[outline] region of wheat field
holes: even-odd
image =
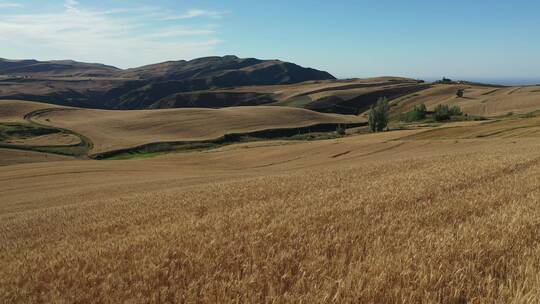
[[[540,162],[537,139],[448,140],[408,142],[386,143],[403,132],[282,146],[260,143],[251,147],[231,146],[216,152],[179,154],[148,160],[107,162],[111,172],[118,171],[117,184],[106,185],[116,177],[84,173],[86,163],[90,172],[105,162],[87,161],[20,165],[0,174],[2,188],[43,189],[44,199],[21,194],[9,196],[11,205],[4,200],[0,218],[0,298],[9,303],[82,303],[177,303],[256,302],[279,303],[291,302],[314,303],[346,302],[361,303],[528,303],[540,301],[540,230],[540,212],[537,205],[540,200]],[[204,167],[213,167],[214,173],[200,174],[199,180],[177,179],[189,166],[193,175]],[[94,184],[93,188],[70,193],[74,177],[80,177],[79,183]],[[138,188],[138,181],[166,183],[166,189]],[[135,164],[149,172],[146,176],[136,178],[128,170]],[[124,192],[116,189],[121,178],[132,186]],[[58,185],[54,192],[66,192],[64,197],[53,196],[46,188]],[[101,197],[92,195],[91,189],[110,193]],[[292,159],[309,151],[318,156]],[[177,173],[163,172],[165,165],[177,169]],[[70,175],[61,171],[76,163]],[[231,169],[236,158],[238,171]],[[434,147],[426,152],[426,144]],[[271,159],[274,165],[264,166]]]
[[[523,114],[540,110],[540,93],[539,86],[494,87],[489,86],[462,84],[454,84],[450,85],[435,85],[428,89],[412,94],[405,96],[394,101],[396,105],[393,109],[394,113],[411,110],[413,106],[423,103],[430,109],[434,109],[436,105],[443,104],[456,105],[461,107],[466,114],[490,117],[502,116],[511,113],[515,113]],[[464,98],[456,98],[456,92],[459,89],[464,89]]]
[[[540,172],[538,118],[533,115],[483,121],[459,122],[372,134],[360,134],[320,141],[261,141],[233,144],[210,150],[171,154],[145,159],[96,161],[29,151],[0,149],[0,302],[11,303],[536,303],[540,301]],[[12,104],[4,109],[4,119],[16,122],[28,112],[43,108],[38,104]],[[100,130],[136,135],[147,130],[124,122],[124,126],[104,124]],[[39,120],[56,125],[65,114],[64,128],[79,110],[61,110]],[[145,116],[146,112],[137,111],[123,115]]]
[[[55,108],[60,108],[62,107],[50,104],[35,102],[16,100],[0,100],[0,122],[7,123],[18,123],[25,122],[24,115],[33,111],[44,109]]]

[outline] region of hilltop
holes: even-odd
[[[162,99],[178,93],[239,86],[292,84],[306,81],[335,79],[331,74],[321,71],[278,60],[263,60],[252,58],[239,58],[235,56],[225,56],[223,57],[207,57],[186,61],[172,61],[124,70],[100,64],[83,63],[72,61],[0,60],[0,99],[22,99],[56,104],[92,108],[115,109],[140,109],[149,108]]]
[[[38,61],[36,60],[11,60],[0,58],[0,75],[19,77],[75,77],[110,77],[121,71],[118,68],[102,64],[92,63],[86,63],[69,60]]]

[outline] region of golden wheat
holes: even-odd
[[[96,200],[80,196],[78,204],[41,209],[37,204],[31,211],[2,213],[0,225],[0,296],[8,302],[92,302],[96,303],[229,302],[277,302],[447,303],[482,302],[519,303],[540,301],[540,208],[540,158],[535,147],[509,147],[484,153],[445,154],[371,163],[359,163],[339,168],[328,167],[236,181],[213,183],[201,186],[119,196],[115,198]]]
[[[132,161],[103,161],[51,159],[33,152],[0,150],[0,186],[0,301],[9,303],[325,303],[536,303],[540,301],[540,169],[538,117],[487,122],[464,122],[432,127],[312,142],[291,142],[275,141],[238,144],[204,152],[172,154],[158,158]],[[29,109],[24,105],[20,110],[4,110],[4,116],[16,119]],[[26,158],[48,162],[15,164]]]

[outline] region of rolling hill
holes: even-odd
[[[540,86],[495,86],[472,84],[436,84],[424,90],[398,98],[392,101],[393,106],[391,111],[395,114],[411,110],[413,106],[422,103],[426,105],[428,109],[434,109],[437,104],[459,105],[464,112],[470,115],[476,115],[490,117],[505,115],[510,113],[519,114],[523,114],[540,110]],[[459,89],[464,89],[464,97],[460,98],[456,97],[456,91]]]
[[[277,60],[261,60],[253,58],[239,58],[235,56],[226,56],[222,57],[208,57],[185,61],[166,62],[133,69],[123,70],[103,65],[82,63],[71,61],[57,61],[41,62],[33,60],[0,60],[0,99],[21,99],[73,106],[110,109],[140,109],[149,108],[160,100],[176,93],[237,86],[290,84],[313,80],[336,79],[328,73]]]
[[[18,101],[0,100],[0,123],[26,122],[73,132],[49,144],[51,145],[69,140],[68,135],[79,135],[93,145],[87,153],[91,155],[118,150],[124,150],[152,143],[177,142],[195,142],[215,140],[227,135],[248,133],[269,130],[292,129],[329,124],[357,124],[364,121],[355,116],[320,113],[308,110],[288,107],[235,107],[219,109],[182,109],[136,110],[128,111],[85,109],[69,107],[53,106],[47,104],[24,101]]]
[[[265,105],[294,107],[327,113],[352,114],[364,114],[378,98],[385,97],[391,100],[393,116],[408,111],[415,105],[423,103],[431,110],[438,104],[459,105],[467,114],[490,117],[504,115],[510,112],[519,114],[539,110],[540,86],[517,86],[507,87],[464,82],[458,83],[429,83],[401,77],[384,77],[337,80],[329,73],[277,60],[263,60],[252,58],[239,58],[235,56],[224,56],[165,62],[126,70],[99,64],[82,63],[73,61],[0,60],[0,99],[31,100],[66,106],[99,109],[131,109],[206,108],[216,108]],[[456,98],[455,94],[458,89],[465,89],[465,98]]]

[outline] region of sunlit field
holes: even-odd
[[[518,303],[539,301],[540,230],[540,163],[538,138],[416,141],[395,139],[404,131],[378,135],[363,135],[312,143],[239,145],[205,153],[188,153],[143,160],[95,162],[87,161],[20,165],[2,168],[0,185],[8,200],[3,199],[0,218],[0,296],[7,302],[128,302],[137,303],[186,302],[278,302],[450,303],[483,302]],[[211,169],[215,173],[196,177],[197,171]],[[33,188],[42,192],[42,196],[24,194]],[[127,168],[141,168],[136,179]],[[81,187],[76,190],[77,177]]]

